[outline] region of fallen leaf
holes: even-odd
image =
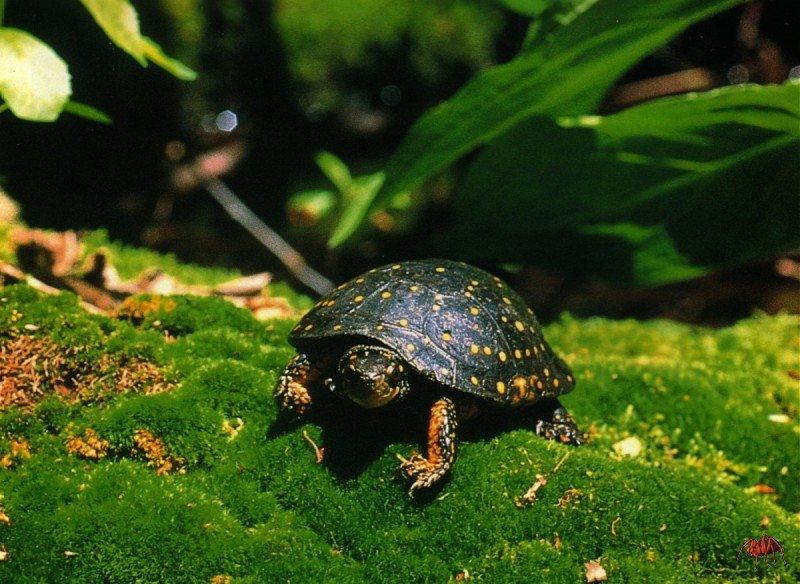
[[[776,492],[775,488],[766,484],[755,484],[754,487],[755,492],[759,494],[772,494]]]
[[[219,284],[213,288],[214,293],[226,296],[247,296],[259,294],[272,281],[272,274],[268,272],[262,272],[255,274],[245,276]]]
[[[604,568],[596,561],[585,562],[586,571],[585,575],[587,583],[607,581],[607,574]]]

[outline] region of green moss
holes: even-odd
[[[796,367],[798,322],[796,317],[756,317],[717,331],[669,323],[563,319],[547,328],[546,335],[573,366],[580,384],[563,402],[594,435],[588,446],[575,449],[537,439],[520,420],[487,420],[468,428],[452,480],[432,495],[411,501],[396,476],[397,454],[407,455],[421,437],[420,421],[382,413],[355,412],[340,404],[305,426],[278,425],[270,391],[292,351],[284,341],[290,321],[259,322],[219,299],[174,297],[172,309],[148,314],[139,324],[84,314],[70,294],[46,298],[21,285],[0,290],[0,336],[19,334],[30,323],[65,346],[81,346],[76,359],[97,359],[108,353],[137,355],[173,372],[176,389],[158,395],[124,394],[93,404],[67,404],[51,396],[30,409],[0,413],[0,455],[21,437],[28,440],[31,458],[17,457],[9,469],[0,470],[0,502],[12,523],[0,526],[0,539],[9,556],[0,566],[1,582],[143,581],[208,582],[214,575],[230,575],[234,582],[399,582],[455,580],[460,573],[486,582],[574,582],[583,579],[585,561],[599,560],[613,581],[795,581],[800,576],[798,463],[797,384],[786,372]],[[766,566],[735,555],[742,541],[765,531],[785,544],[787,560]],[[138,447],[134,435],[146,428],[181,465],[160,476]],[[89,427],[110,444],[106,458],[87,460],[67,452],[66,441]],[[614,443],[634,435],[643,447],[634,460],[614,454]],[[534,503],[519,508],[518,499],[536,480],[537,473],[549,475]],[[326,448],[326,464],[317,465],[304,434]],[[756,494],[751,487],[760,483],[774,487],[775,495]]]

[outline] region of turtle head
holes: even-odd
[[[383,346],[357,345],[347,350],[340,359],[338,369],[343,391],[354,403],[366,408],[376,408],[387,404],[393,400],[408,393],[410,388],[406,375],[408,370],[402,358],[394,351]]]

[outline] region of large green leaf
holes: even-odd
[[[800,246],[800,83],[777,86],[742,86],[658,100],[607,117],[583,116],[554,121],[543,118],[527,120],[485,149],[475,160],[456,201],[456,223],[462,233],[453,235],[462,251],[486,259],[530,261],[564,243],[565,234],[589,225],[623,222],[662,227],[676,247],[673,257],[682,257],[699,266],[730,265]],[[465,234],[477,231],[493,235],[473,247]],[[592,234],[622,238],[622,232],[605,229]],[[625,239],[635,250],[641,242],[627,230]],[[639,281],[653,283],[654,278],[638,276]]]
[[[737,4],[739,0],[598,0],[579,4],[565,23],[546,35],[538,45],[530,48],[508,63],[493,68],[481,74],[465,86],[451,99],[426,113],[411,129],[388,166],[386,183],[370,207],[378,206],[391,200],[392,196],[439,171],[478,146],[491,140],[527,118],[537,114],[556,115],[573,115],[591,112],[616,79],[639,60],[692,24]],[[352,234],[353,223],[338,228],[333,239],[339,243]]]
[[[50,47],[35,37],[24,31],[12,28],[0,28],[0,96],[17,117],[32,121],[53,121],[58,117],[71,93],[71,83],[67,65]]]

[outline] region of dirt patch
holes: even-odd
[[[121,355],[104,354],[98,359],[89,359],[82,355],[80,348],[64,348],[46,337],[34,337],[27,334],[0,341],[0,410],[13,406],[30,408],[47,396],[53,394],[70,403],[101,401],[107,395],[135,392],[150,394],[172,390],[173,384],[167,381],[159,367],[146,361]]]

